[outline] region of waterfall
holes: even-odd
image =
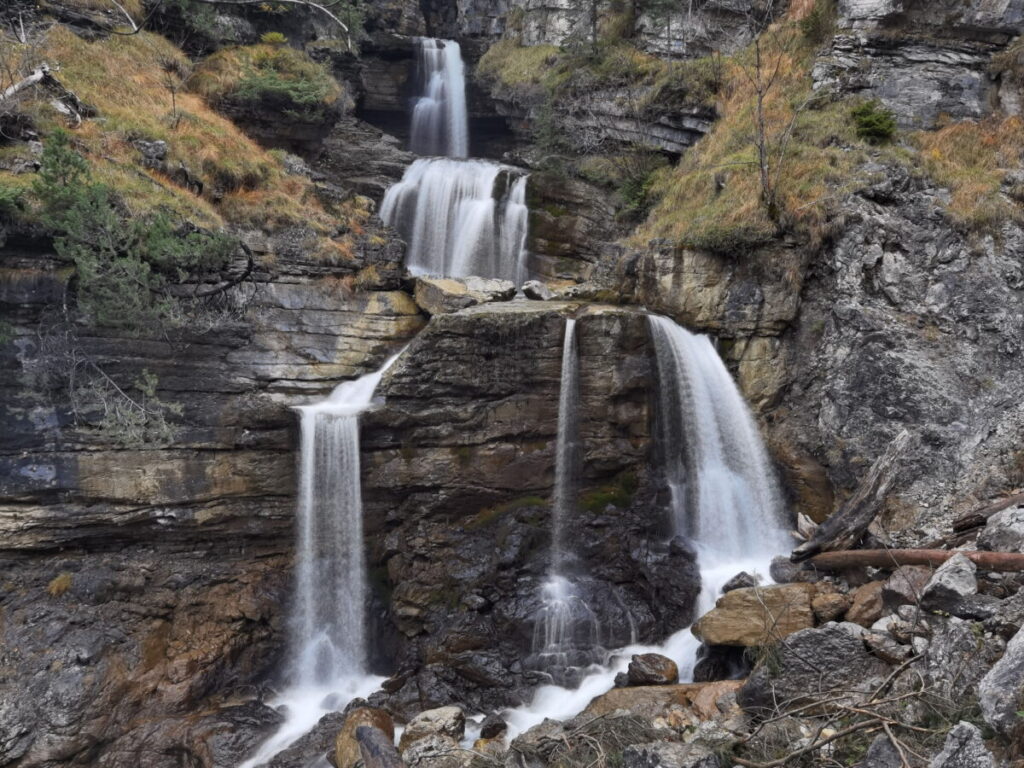
[[[566,547],[565,526],[575,507],[576,477],[580,457],[578,414],[579,389],[577,344],[574,318],[566,319],[561,366],[556,452],[555,483],[552,501],[550,573],[541,590],[541,606],[534,618],[531,663],[537,668],[544,671],[554,680],[564,685],[579,681],[586,667],[604,660],[605,654],[598,617],[579,593],[578,587],[567,575],[572,554]]]
[[[729,562],[759,553],[775,554],[790,546],[781,525],[781,501],[766,452],[752,416],[744,400],[709,339],[691,333],[665,317],[650,316],[648,325],[655,350],[659,382],[658,434],[665,475],[671,493],[673,517],[677,532],[692,540],[707,559]]]
[[[300,422],[295,585],[287,687],[273,704],[285,706],[288,719],[240,768],[261,766],[312,728],[325,713],[342,709],[350,699],[370,694],[384,678],[368,675],[365,624],[366,579],[363,540],[358,415],[370,406],[375,389],[388,367],[397,359],[395,355],[378,371],[338,385],[324,401],[296,408]]]
[[[459,161],[445,158],[417,159],[406,171],[402,180],[387,190],[380,211],[380,219],[400,232],[407,243],[406,266],[412,273],[457,277],[473,275],[521,282],[525,273],[525,247],[527,227],[526,176],[517,174],[516,169],[483,160]]]
[[[708,338],[690,333],[667,318],[649,315],[649,329],[655,352],[658,378],[656,436],[665,479],[671,491],[671,511],[677,533],[688,538],[696,551],[702,581],[696,616],[711,610],[726,580],[744,570],[767,577],[772,556],[791,548],[781,521],[781,501],[766,452],[752,416],[734,381]],[[547,718],[564,720],[574,716],[594,698],[612,688],[616,674],[624,672],[633,653],[658,652],[676,660],[682,681],[691,679],[699,643],[686,626],[658,646],[630,646],[613,652],[609,665],[584,677],[574,689],[552,684],[538,688],[530,704],[504,713],[510,728],[509,739]]]
[[[453,41],[419,37],[416,42],[420,95],[413,106],[411,127],[410,148],[416,154],[428,156],[468,157],[468,116],[466,102],[464,68],[459,44]]]
[[[566,322],[561,367],[556,450],[556,467],[552,522],[552,572],[562,573],[565,556],[564,528],[566,520],[571,514],[575,505],[576,474],[579,458],[579,440],[578,407],[579,396],[577,344],[575,330],[576,319],[568,318]]]

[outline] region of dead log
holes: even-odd
[[[999,512],[1014,506],[1024,504],[1024,493],[1017,493],[989,503],[984,506],[962,515],[954,520],[952,525],[953,531],[958,533],[984,526],[990,517]]]
[[[902,565],[922,565],[936,567],[957,554],[962,554],[975,563],[980,569],[988,571],[1024,571],[1024,553],[925,549],[872,549],[870,550],[852,550],[821,553],[810,558],[809,564],[815,568],[828,571],[863,567],[892,568]]]
[[[851,497],[819,526],[810,540],[795,549],[789,558],[794,562],[801,562],[820,552],[847,549],[855,545],[863,535],[880,510],[897,471],[897,460],[910,442],[910,433],[906,430],[902,430],[872,466]]]
[[[43,82],[51,78],[51,70],[48,64],[43,63],[25,78],[7,87],[0,95],[0,103],[12,98],[24,90],[32,86]]]
[[[392,740],[380,729],[372,726],[362,725],[355,729],[355,739],[358,744],[364,768],[404,768],[404,764]]]

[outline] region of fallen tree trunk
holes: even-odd
[[[355,738],[358,744],[364,768],[404,768],[404,764],[394,744],[383,731],[373,726],[361,725],[355,729]]]
[[[889,445],[885,452],[873,464],[851,497],[834,513],[819,526],[810,540],[796,548],[790,556],[792,562],[801,562],[820,552],[847,549],[855,545],[865,532],[880,510],[897,471],[897,459],[910,442],[910,433],[903,429]]]
[[[0,95],[0,102],[7,100],[15,96],[22,91],[51,77],[49,65],[43,64],[32,72],[30,75],[6,88]]]
[[[923,549],[874,549],[870,550],[855,550],[821,553],[810,558],[809,565],[822,570],[839,570],[868,566],[882,568],[894,568],[901,565],[913,565],[938,566],[957,554],[962,554],[972,561],[982,570],[995,571],[1024,571],[1024,553]]]

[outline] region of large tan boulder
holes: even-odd
[[[429,736],[440,735],[448,737],[457,742],[463,738],[465,729],[465,717],[463,711],[457,706],[446,706],[421,712],[412,719],[406,726],[402,734],[399,745],[399,750],[405,752],[409,746],[418,740]]]
[[[705,644],[750,647],[771,644],[797,631],[813,627],[816,622],[811,602],[818,592],[815,585],[798,583],[731,590],[718,599],[715,608],[700,618],[692,627],[693,634]]]
[[[846,620],[864,627],[871,627],[883,614],[884,606],[882,596],[882,592],[885,582],[879,580],[870,582],[859,587],[852,593],[852,604],[846,614]]]
[[[503,280],[477,277],[454,278],[420,277],[416,279],[414,291],[416,304],[430,315],[451,313],[475,305],[495,301],[506,301],[512,299],[517,291],[513,282]]]
[[[697,683],[614,688],[590,702],[583,714],[596,717],[609,714],[618,710],[625,710],[636,716],[651,720],[664,716],[672,710],[681,708],[691,713],[699,720],[715,719],[721,715],[723,707],[718,704],[737,691],[744,681],[729,680],[706,683]]]
[[[394,738],[394,725],[391,715],[384,710],[370,707],[358,707],[349,712],[342,727],[337,736],[335,746],[335,756],[337,768],[353,768],[361,759],[360,749],[355,737],[356,729],[360,726],[368,726],[376,728],[383,732],[387,738],[393,742]]]

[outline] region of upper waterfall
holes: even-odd
[[[516,169],[483,160],[460,161],[437,158],[416,160],[407,170],[401,181],[388,189],[380,210],[381,220],[399,231],[407,241],[406,265],[412,273],[457,277],[470,275],[511,280],[518,283],[525,277],[525,249],[527,229],[526,175],[517,175]]]
[[[420,155],[466,158],[469,153],[468,116],[466,102],[464,67],[459,44],[453,41],[419,37],[416,42],[419,89],[420,94],[413,108],[409,149]]]

